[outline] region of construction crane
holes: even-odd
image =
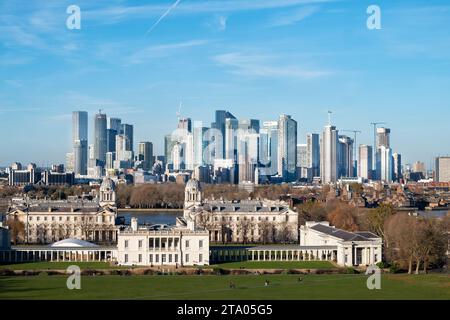
[[[350,132],[354,133],[354,145],[353,149],[354,147],[353,153],[354,151],[354,161],[358,160],[357,159],[357,134],[361,134],[362,132],[363,131],[355,130],[341,130],[344,132]]]

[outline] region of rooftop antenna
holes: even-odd
[[[176,114],[177,116],[178,122],[180,121],[181,117],[182,101],[180,101],[179,106],[179,108]]]
[[[332,111],[328,111],[328,125],[331,126],[331,117]]]

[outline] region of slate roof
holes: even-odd
[[[369,232],[356,232],[354,233],[324,225],[320,224],[313,225],[310,229],[335,237],[344,241],[373,241],[376,236]]]
[[[247,213],[251,212],[260,213],[283,213],[289,211],[289,206],[281,204],[268,205],[264,204],[259,201],[255,201],[253,202],[249,201],[245,202],[221,202],[209,202],[203,205],[202,208],[207,211],[214,212],[220,212]]]

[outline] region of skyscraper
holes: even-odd
[[[353,177],[354,170],[353,169],[353,139],[347,136],[341,135],[339,136],[338,153],[338,178],[347,177]]]
[[[74,111],[72,114],[72,140],[73,142],[79,140],[88,140],[88,113],[85,111]]]
[[[86,175],[87,171],[88,135],[88,113],[84,111],[76,111],[72,113],[72,137],[73,159],[73,164],[72,168],[74,173],[77,175]]]
[[[393,156],[393,168],[394,172],[393,174],[394,180],[398,182],[403,178],[402,171],[402,159],[400,154],[396,153],[394,153]]]
[[[225,119],[225,135],[224,133],[225,149],[224,158],[227,159],[232,159],[233,161],[237,161],[237,157],[236,159],[237,153],[236,151],[237,147],[237,132],[236,132],[238,128],[238,120],[234,118],[229,118]]]
[[[225,135],[225,123],[226,119],[236,119],[234,115],[227,111],[223,110],[216,110],[215,113],[215,122],[212,123],[211,126],[212,129],[216,129],[220,132],[222,139],[222,150],[218,151],[217,158],[223,158],[225,153],[225,146],[226,148],[224,141],[223,142]]]
[[[278,121],[264,121],[263,124],[263,129],[259,131],[267,134],[267,139],[263,139],[262,135],[260,143],[267,143],[267,146],[262,150],[267,150],[267,155],[266,157],[267,161],[264,161],[264,157],[260,161],[265,165],[264,169],[262,173],[269,176],[272,175],[276,175],[278,171]]]
[[[298,173],[300,178],[309,179],[310,177],[310,172],[311,170],[309,166],[308,155],[308,145],[306,144],[297,144],[297,163]]]
[[[94,152],[95,158],[101,166],[104,166],[106,160],[107,144],[107,118],[106,114],[102,114],[100,109],[98,114],[95,115],[94,126]]]
[[[290,182],[295,181],[297,177],[297,153],[296,149],[297,145],[297,122],[290,117],[292,116],[283,114],[279,116],[278,125],[278,174],[282,176],[283,181]]]
[[[360,145],[359,148],[359,153],[358,172],[358,176],[362,178],[367,180],[372,179],[373,154],[373,150],[372,146],[364,145]]]
[[[133,125],[127,124],[122,124],[121,133],[122,134],[126,136],[128,140],[128,143],[126,151],[130,151],[133,152],[134,150],[134,146],[133,129]]]
[[[450,157],[437,157],[435,161],[435,181],[438,182],[450,182]]]
[[[325,126],[322,134],[320,146],[321,148],[321,158],[320,162],[321,168],[321,177],[322,183],[333,183],[337,181],[338,167],[337,159],[338,145],[338,137],[339,133],[335,126],[332,126],[330,122],[329,124]]]
[[[377,148],[382,147],[380,146],[385,146],[386,148],[390,148],[390,136],[391,130],[388,128],[377,128]]]
[[[121,131],[122,129],[121,120],[120,118],[116,118],[110,117],[108,120],[108,125],[107,129],[115,130],[117,135],[122,133]]]
[[[378,179],[386,183],[391,183],[392,181],[393,168],[392,166],[393,160],[392,153],[392,149],[389,148],[383,145],[378,148],[376,163],[377,163],[377,169]]]
[[[153,157],[153,144],[150,142],[140,142],[138,148],[139,160],[141,160],[143,165],[143,169],[148,171],[149,169],[150,171],[153,166],[153,162],[154,164]]]
[[[205,134],[208,129],[209,128],[203,127],[203,123],[200,121],[194,121],[193,129],[193,133],[194,163],[194,167],[203,166],[204,164],[203,154],[207,146],[207,142],[205,138]]]
[[[312,169],[311,170],[312,177],[316,177],[320,176],[320,138],[319,134],[312,133],[308,133],[306,137],[307,143],[307,149],[308,167]]]

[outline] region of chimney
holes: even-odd
[[[131,220],[131,227],[132,231],[137,231],[138,227],[138,221],[136,217],[132,217]]]

